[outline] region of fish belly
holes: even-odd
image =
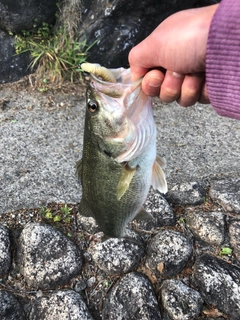
[[[156,157],[156,147],[154,141],[138,158],[134,159],[134,165],[136,165],[136,170],[128,189],[119,201],[117,197],[117,188],[123,167],[120,163],[96,149],[92,150],[90,158],[86,159],[83,158],[83,173],[82,177],[83,197],[84,201],[87,205],[100,228],[107,237],[123,237],[125,233],[125,229],[128,223],[133,220],[145,201],[151,184],[151,176],[153,163]]]

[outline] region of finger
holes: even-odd
[[[185,107],[190,106],[196,103],[199,99],[201,95],[205,80],[205,75],[204,73],[200,73],[198,74],[192,74],[186,75],[183,81],[181,90],[181,94],[179,98],[177,100],[178,104]]]
[[[203,86],[201,94],[199,99],[198,102],[204,104],[209,104],[210,102],[209,98],[208,93],[206,82],[205,82]]]
[[[137,80],[143,76],[148,72],[149,68],[143,64],[144,58],[140,58],[140,54],[142,54],[141,46],[142,47],[143,47],[142,43],[141,43],[136,46],[137,47],[132,48],[129,54],[128,58],[131,70],[132,76],[132,80],[133,82]],[[143,50],[143,54],[144,56],[144,52]]]
[[[131,71],[132,75],[131,78],[132,82],[133,82],[137,80],[144,76],[148,71],[149,69],[138,66],[133,66],[135,67],[131,67]]]
[[[164,79],[164,74],[162,71],[158,70],[151,70],[145,75],[142,81],[142,89],[144,92],[146,94],[150,96],[159,96],[160,88]]]
[[[153,49],[152,51],[153,45],[156,50],[156,46],[154,40],[152,39],[152,35],[150,35],[137,45],[130,50],[128,58],[132,74],[132,81],[135,81],[145,75],[149,70],[150,69],[159,66],[156,62],[157,58],[156,60],[155,54],[153,54],[154,50]]]
[[[174,72],[167,70],[165,77],[160,90],[160,94],[159,96],[162,101],[166,103],[168,103],[172,102],[176,100],[180,97],[181,93],[181,88],[185,75]]]

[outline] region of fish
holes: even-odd
[[[90,80],[86,92],[86,106],[82,158],[76,163],[76,171],[82,186],[82,196],[79,206],[79,213],[84,216],[94,218],[106,238],[122,238],[126,236],[126,227],[133,219],[146,220],[152,219],[151,214],[146,212],[143,207],[151,186],[163,193],[167,193],[167,182],[162,168],[166,162],[156,155],[156,128],[152,108],[152,99],[143,92],[141,88],[142,78],[132,83],[131,78],[131,70],[123,68],[109,69],[97,64],[85,63],[80,67],[88,73]]]

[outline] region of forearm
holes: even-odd
[[[240,119],[240,0],[222,0],[212,20],[209,33],[208,39],[206,61],[206,75],[208,94],[211,102],[214,108],[219,115]]]

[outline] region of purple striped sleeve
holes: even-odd
[[[240,0],[222,0],[216,11],[211,24],[208,39],[206,62],[206,79],[209,98],[214,108],[219,115],[240,119]]]

